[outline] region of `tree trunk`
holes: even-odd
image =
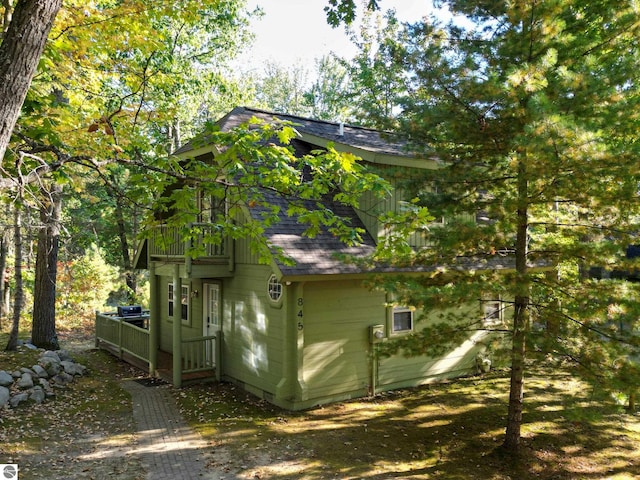
[[[526,163],[526,155],[523,155],[518,168],[518,202],[517,213],[516,258],[516,290],[514,311],[511,362],[510,390],[506,432],[503,448],[512,453],[516,453],[520,444],[523,403],[526,338],[528,326],[529,286],[527,277],[528,235],[528,185]]]
[[[0,49],[0,162],[3,158],[13,130],[45,45],[55,17],[61,6],[62,0],[19,0],[12,13],[11,21],[4,35]]]
[[[8,253],[8,245],[9,239],[5,230],[0,237],[0,325],[2,319],[7,315],[8,309],[3,300],[5,288],[6,288],[7,280],[6,276],[7,274],[6,270]]]
[[[22,273],[22,250],[21,217],[20,206],[16,204],[14,212],[14,238],[15,260],[15,284],[16,282],[15,292],[13,318],[12,326],[6,348],[7,351],[12,351],[17,349],[19,330],[19,323],[22,311],[24,300],[23,282]]]
[[[123,262],[123,268],[125,273],[126,283],[129,290],[129,297],[135,295],[137,286],[136,284],[135,273],[133,269],[125,222],[124,218],[122,202],[116,192],[116,206],[115,213],[120,243]]]
[[[60,185],[54,184],[48,202],[44,203],[40,210],[40,218],[42,225],[38,234],[38,240],[34,289],[34,300],[32,330],[32,342],[35,346],[51,350],[60,349],[56,332],[56,295],[57,261],[59,247],[60,225],[62,206],[62,189]]]

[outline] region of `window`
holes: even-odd
[[[219,216],[226,217],[228,213],[227,210],[226,200],[224,197],[220,198],[200,192],[198,199],[198,206],[199,212],[198,221],[204,223],[215,223],[220,221]]]
[[[500,299],[491,299],[489,300],[483,300],[482,304],[483,312],[483,323],[486,325],[494,325],[500,323],[502,319],[502,307]]]
[[[181,288],[181,297],[180,301],[181,309],[181,320],[184,322],[188,321],[188,316],[189,310],[188,306],[189,302],[189,287],[182,285]],[[171,319],[174,315],[175,295],[175,291],[173,283],[168,283],[168,315]]]
[[[173,283],[169,283],[168,288],[168,315],[170,318],[173,317],[174,311],[174,287]]]
[[[409,308],[405,307],[393,307],[393,318],[392,333],[398,333],[405,332],[413,330],[413,310]]]
[[[181,288],[181,319],[183,322],[188,321],[189,303],[189,287],[183,285]]]
[[[269,279],[268,284],[268,294],[270,299],[275,302],[279,301],[281,299],[283,291],[283,287],[281,283],[277,280],[276,276],[272,274]]]

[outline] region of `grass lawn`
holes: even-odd
[[[498,448],[503,438],[509,380],[503,371],[483,377],[470,378],[321,407],[296,414],[278,409],[229,384],[206,384],[172,391],[184,415],[212,446],[208,462],[220,475],[214,478],[301,480],[342,479],[626,479],[640,478],[640,415],[627,413],[612,397],[593,390],[564,371],[551,375],[534,372],[527,377],[522,452],[516,460],[501,454]],[[58,394],[57,399],[39,406],[0,411],[0,463],[20,463],[20,479],[42,478],[135,480],[145,478],[144,469],[130,452],[136,448],[130,397],[120,386],[121,380],[143,374],[103,352],[94,350],[89,333],[81,343],[74,337],[61,335],[63,349],[72,341],[75,359],[90,368],[89,374]],[[0,333],[0,369],[12,369],[35,362],[37,353],[25,350],[20,353],[3,352],[7,336]]]

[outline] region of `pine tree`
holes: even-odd
[[[588,274],[591,267],[602,266],[607,271],[630,272],[634,261],[625,257],[626,247],[638,242],[638,91],[640,15],[635,2],[562,0],[488,2],[459,0],[446,3],[457,20],[445,25],[434,19],[408,27],[402,40],[405,49],[397,56],[412,82],[400,116],[401,129],[416,146],[427,145],[425,156],[436,158],[442,167],[405,180],[405,187],[415,199],[401,218],[387,218],[397,231],[419,231],[428,238],[429,247],[415,252],[393,242],[382,242],[377,260],[431,268],[435,272],[428,278],[406,278],[388,284],[405,303],[433,308],[476,300],[480,302],[499,301],[505,324],[497,325],[478,319],[448,318],[437,328],[426,329],[391,348],[420,353],[438,337],[457,342],[474,329],[492,329],[510,339],[511,384],[504,448],[513,453],[518,449],[523,412],[524,377],[530,361],[545,358],[544,366],[553,368],[568,361],[593,380],[611,388],[626,388],[638,382],[638,367],[631,359],[638,351],[638,289],[631,282],[616,280],[597,281]],[[426,223],[414,214],[424,207],[440,222]]]

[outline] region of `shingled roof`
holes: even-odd
[[[352,226],[364,230],[361,245],[349,247],[325,229],[313,238],[304,235],[307,226],[298,222],[297,218],[286,216],[287,200],[272,194],[267,194],[271,204],[280,206],[280,220],[265,231],[266,240],[294,262],[293,267],[278,260],[278,266],[285,277],[319,275],[356,274],[362,273],[362,269],[355,265],[345,263],[338,258],[342,255],[363,256],[372,253],[375,248],[375,240],[367,231],[353,208],[328,199],[323,202],[325,207],[330,209]],[[291,122],[302,137],[292,143],[298,156],[308,152],[310,148],[300,144],[300,140],[317,147],[330,142],[362,151],[398,157],[412,158],[407,152],[405,144],[391,134],[371,129],[312,119],[291,115],[281,114],[245,107],[237,107],[216,123],[222,131],[229,131],[254,117],[270,123],[275,120]],[[186,144],[175,152],[176,155],[189,155],[189,152],[196,152],[207,145],[207,139],[202,137]],[[260,209],[251,209],[251,214],[257,217],[260,213]],[[313,208],[312,202],[308,208]]]
[[[280,218],[278,222],[268,228],[265,232],[265,237],[268,242],[281,250],[284,255],[296,263],[292,265],[288,265],[281,261],[277,260],[278,265],[284,277],[293,277],[312,275],[358,274],[364,271],[356,265],[347,263],[340,260],[340,256],[365,256],[373,253],[376,245],[374,239],[368,234],[359,218],[351,207],[333,201],[328,199],[323,202],[324,207],[328,208],[335,214],[343,218],[350,226],[364,230],[361,244],[356,246],[347,246],[324,228],[314,237],[305,236],[306,225],[299,223],[296,217],[290,217],[285,214],[287,207],[287,199],[268,193],[267,198],[270,204],[280,207]],[[309,210],[314,208],[313,202],[307,202]],[[257,216],[260,212],[256,210],[253,214]]]
[[[351,147],[374,153],[410,158],[414,156],[407,151],[407,144],[392,133],[361,127],[313,119],[291,115],[277,113],[246,107],[236,107],[232,111],[216,122],[222,131],[229,131],[254,117],[267,122],[271,122],[275,119],[282,121],[291,122],[299,133],[339,144],[347,145]],[[207,142],[201,139],[186,144],[173,153],[177,155],[187,154],[195,149],[195,145],[200,145]]]

